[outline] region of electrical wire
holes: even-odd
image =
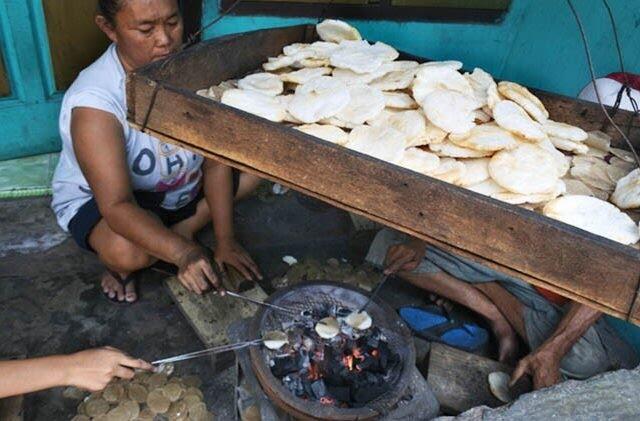
[[[603,113],[611,124],[622,137],[630,148],[631,153],[632,153],[637,164],[640,168],[640,158],[632,143],[625,134],[613,120],[603,104],[598,90],[596,84],[596,78],[591,55],[585,31],[579,16],[571,0],[566,0],[566,1],[574,16],[580,32],[587,59],[592,84],[593,84],[597,100]]]

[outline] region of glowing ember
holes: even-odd
[[[326,405],[334,405],[335,403],[335,399],[328,397],[324,396],[326,397],[321,397],[319,401],[320,401],[321,404]]]

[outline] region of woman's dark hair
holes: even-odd
[[[125,0],[98,0],[98,14],[103,16],[110,24],[115,25],[115,17],[118,12],[122,7]]]

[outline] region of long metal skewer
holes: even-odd
[[[264,306],[272,309],[278,311],[287,313],[291,315],[301,316],[301,312],[297,310],[284,307],[276,305],[262,301],[250,298],[234,292],[226,290],[225,295],[252,303],[256,305]],[[171,276],[176,276],[176,274],[166,270],[153,266],[149,268],[157,272],[165,274]]]
[[[151,362],[152,365],[157,365],[171,363],[188,360],[208,355],[211,355],[241,349],[252,346],[261,344],[264,340],[260,339],[255,339],[255,340],[236,343],[215,347],[171,357],[158,360]]]
[[[378,284],[372,293],[369,297],[367,301],[357,312],[361,312],[365,310],[372,301],[378,294],[387,280],[390,276],[390,274],[387,274],[383,273]]]

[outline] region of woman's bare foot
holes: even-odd
[[[108,272],[105,272],[102,277],[101,284],[103,291],[110,299],[116,299],[121,302],[124,301],[131,303],[137,301],[137,295],[135,289],[134,281],[128,283],[125,288]],[[127,275],[120,275],[124,277]]]
[[[499,321],[501,322],[490,323],[493,331],[498,341],[499,355],[499,361],[503,363],[514,363],[517,357],[518,347],[518,338],[513,328],[505,321]]]

